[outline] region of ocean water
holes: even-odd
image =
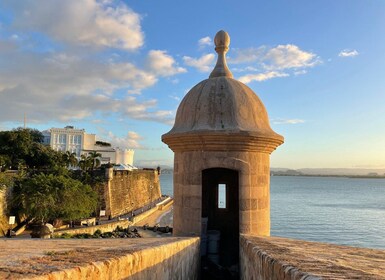
[[[273,176],[271,180],[271,235],[299,239],[370,248],[385,249],[385,179],[367,179],[328,177],[277,176]],[[173,196],[172,174],[162,174],[160,178],[162,193]]]

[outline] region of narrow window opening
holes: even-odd
[[[227,208],[226,207],[226,184],[218,184],[218,208],[223,209]]]

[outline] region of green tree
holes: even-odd
[[[2,172],[0,172],[0,190],[14,186],[13,185],[13,175]]]
[[[8,155],[4,155],[0,154],[0,172],[7,170],[10,166],[11,164],[11,160]]]
[[[86,172],[90,169],[91,165],[91,162],[87,155],[88,154],[82,154],[79,163],[78,161],[78,165],[82,171]]]
[[[70,151],[66,151],[62,156],[63,162],[67,168],[71,166],[76,166],[78,165],[78,161],[76,155],[77,154],[73,152],[71,153]]]
[[[41,173],[28,178],[24,178],[17,183],[14,188],[14,204],[15,208],[19,209],[19,214],[24,214],[30,219],[34,218],[39,221],[44,222],[55,219],[59,219],[72,220],[87,217],[95,210],[97,203],[97,195],[89,185],[85,185],[79,181],[62,175],[45,174]]]
[[[102,155],[99,153],[95,151],[93,151],[88,154],[88,157],[91,163],[91,168],[90,168],[92,172],[95,168],[96,168],[100,166],[101,162],[100,159]]]
[[[11,131],[0,131],[0,154],[3,159],[2,161],[7,161],[7,164],[13,169],[17,169],[21,166],[40,168],[46,168],[51,166],[60,162],[58,156],[58,152],[53,151],[51,148],[42,144],[43,136],[38,130],[18,128]]]

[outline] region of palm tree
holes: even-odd
[[[63,159],[64,163],[65,164],[67,168],[71,166],[76,166],[78,165],[78,161],[76,155],[77,154],[73,152],[71,153],[70,151],[66,151],[63,155]]]
[[[90,160],[88,156],[86,155],[88,154],[82,154],[81,157],[80,161],[78,162],[78,166],[79,166],[81,170],[86,172],[89,169],[90,165]]]
[[[96,151],[93,151],[88,154],[88,157],[91,163],[91,171],[92,171],[96,168],[100,166],[101,162],[100,159],[102,155]]]

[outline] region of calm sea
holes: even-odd
[[[385,179],[367,179],[324,177],[278,176],[273,176],[271,180],[271,235],[305,240],[325,242],[354,246],[385,249]],[[172,174],[164,174],[160,177],[162,193],[173,196]]]

